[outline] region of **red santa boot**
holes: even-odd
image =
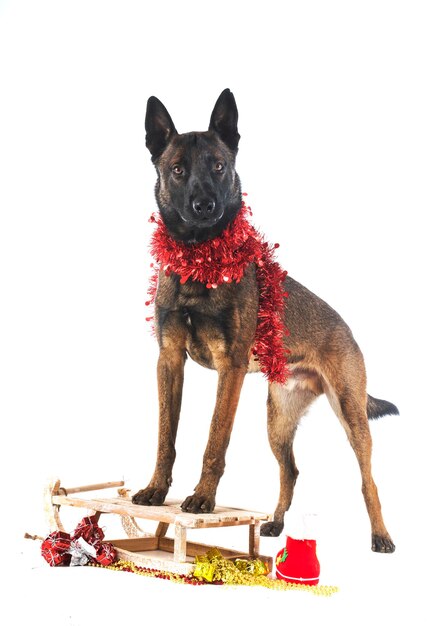
[[[278,552],[275,563],[276,569],[276,577],[290,583],[309,585],[316,585],[319,583],[320,567],[316,552],[316,540],[310,539],[293,539],[287,535],[286,546]]]

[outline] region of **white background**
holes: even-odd
[[[429,511],[433,495],[433,239],[435,115],[433,3],[420,1],[310,2],[110,2],[0,1],[1,402],[2,442],[3,541],[11,551],[8,567],[17,570],[10,587],[22,586],[14,623],[43,620],[62,625],[125,619],[146,624],[151,608],[180,621],[185,616],[210,622],[228,617],[227,600],[235,600],[234,618],[256,622],[298,618],[298,623],[377,623],[411,616],[421,625],[434,619],[428,607],[433,576],[432,517]],[[373,464],[387,526],[398,547],[394,555],[373,554],[356,461],[338,422],[324,399],[320,399],[299,427],[295,449],[300,475],[286,529],[290,534],[305,513],[315,513],[323,584],[339,584],[341,592],[331,599],[253,589],[194,588],[96,570],[50,570],[39,558],[37,543],[22,540],[24,531],[46,535],[41,495],[48,478],[58,475],[65,486],[124,478],[133,489],[146,486],[154,466],[157,433],[156,344],[144,320],[149,258],[148,249],[155,174],[145,148],[143,124],[147,98],[154,94],[166,104],[179,131],[206,130],[215,99],[229,86],[238,103],[241,139],[238,169],[258,228],[280,245],[279,260],[289,273],[335,307],[351,327],[366,357],[370,394],[396,402],[402,414],[371,424],[374,443]],[[257,375],[246,379],[217,500],[221,504],[273,512],[278,493],[278,472],[266,436],[266,383]],[[215,395],[216,375],[188,361],[172,496],[181,499],[190,494],[198,479]],[[262,540],[261,551],[275,556],[285,536]],[[239,535],[214,541],[241,542]]]

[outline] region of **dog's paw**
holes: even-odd
[[[260,535],[267,537],[278,537],[281,533],[284,527],[284,522],[277,522],[273,521],[271,522],[267,522],[261,525],[260,530]]]
[[[393,553],[395,550],[395,546],[393,542],[389,536],[383,536],[372,534],[372,551],[382,553]]]
[[[215,499],[210,497],[195,495],[191,496],[187,497],[181,505],[181,509],[185,512],[194,513],[210,513],[214,510],[215,504]]]
[[[133,505],[134,504],[149,506],[158,506],[163,504],[167,494],[167,490],[151,487],[146,488],[138,491],[132,498]]]

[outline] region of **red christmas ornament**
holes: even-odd
[[[293,539],[287,535],[286,546],[278,552],[275,562],[276,572],[276,577],[290,583],[308,585],[316,585],[319,583],[320,567],[316,552],[316,540],[300,539]]]
[[[289,294],[284,290],[283,282],[287,274],[275,259],[275,249],[279,246],[268,244],[248,220],[251,210],[242,200],[242,206],[237,216],[218,237],[201,243],[189,244],[174,240],[169,234],[160,215],[153,215],[150,221],[157,225],[151,239],[150,250],[157,263],[152,265],[153,272],[148,291],[150,297],[146,305],[153,304],[156,296],[159,271],[163,271],[168,275],[175,272],[180,278],[180,283],[184,284],[189,280],[203,283],[208,288],[216,288],[221,285],[241,281],[248,265],[255,263],[259,290],[259,306],[257,328],[254,342],[253,353],[259,361],[260,368],[270,382],[285,383],[290,374],[286,357],[288,351],[284,348],[283,337],[289,333],[284,324],[284,299]]]
[[[83,518],[71,536],[65,532],[57,531],[50,534],[43,542],[41,546],[41,553],[44,559],[48,562],[50,566],[84,564],[76,560],[83,558],[83,562],[95,562],[105,565],[110,565],[116,559],[116,551],[112,544],[102,541],[104,537],[104,532],[98,525],[96,515]],[[86,551],[77,540],[84,539]]]
[[[81,537],[90,545],[95,546],[100,543],[104,537],[104,533],[98,525],[96,520],[96,516],[87,516],[89,517],[84,517],[75,530],[72,536],[72,540],[75,540]]]
[[[41,546],[41,553],[44,558],[49,564],[50,566],[69,565],[72,556],[68,553],[71,543],[71,539],[68,534],[60,531],[57,531],[50,534],[43,542]]]
[[[107,542],[103,542],[97,547],[96,562],[102,565],[106,566],[111,565],[114,561],[116,557],[116,551],[113,545]]]

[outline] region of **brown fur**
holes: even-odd
[[[359,464],[362,478],[362,489],[372,527],[372,546],[375,551],[388,552],[394,551],[394,546],[383,521],[380,503],[371,471],[371,456],[372,444],[367,415],[366,373],[362,354],[349,328],[338,314],[327,304],[293,279],[288,278],[286,287],[290,295],[285,311],[286,325],[292,331],[287,342],[294,362],[293,376],[289,381],[290,390],[281,385],[269,384],[268,404],[268,431],[271,447],[280,465],[281,490],[273,521],[262,528],[262,534],[278,535],[283,526],[284,515],[292,500],[294,486],[298,474],[293,453],[293,441],[298,423],[313,401],[322,393],[326,394],[334,411],[344,427]]]
[[[193,494],[184,500],[182,509],[189,512],[211,512],[215,505],[216,491],[225,466],[225,455],[245,374],[260,369],[251,354],[257,321],[258,290],[255,267],[251,264],[240,283],[223,284],[216,289],[207,289],[204,285],[189,281],[182,286],[177,276],[161,273],[156,300],[156,332],[160,347],[160,354],[157,368],[160,412],[158,453],[155,471],[148,486],[133,497],[135,504],[158,505],[163,503],[172,480],[172,469],[175,458],[175,442],[180,411],[184,366],[187,354],[203,366],[218,370],[217,396],[200,478]],[[280,494],[273,521],[262,525],[261,534],[276,536],[282,531],[285,513],[290,506],[298,473],[293,452],[293,441],[299,420],[318,396],[325,393],[344,428],[359,463],[362,479],[362,489],[372,528],[372,549],[381,552],[394,552],[394,545],[384,525],[376,486],[371,473],[371,441],[367,409],[369,403],[373,417],[398,410],[393,405],[367,396],[366,377],[363,356],[348,326],[331,307],[300,284],[288,277],[285,287],[289,294],[285,304],[285,322],[291,334],[285,338],[292,374],[286,385],[270,383],[267,404],[269,442],[280,467]],[[233,153],[211,132],[171,136],[176,132],[166,110],[157,106],[154,98],[149,107],[158,123],[161,134],[148,129],[147,141],[156,163],[159,178],[156,193],[160,209],[165,211],[179,191],[169,173],[175,159],[180,162],[187,158],[195,165],[210,144],[208,156],[213,159],[226,157],[230,168],[234,167]],[[239,183],[235,170],[231,169],[227,182],[238,193]],[[187,236],[181,223],[174,226],[174,236]],[[238,135],[228,138],[224,127],[222,134],[231,146],[237,145]],[[219,99],[214,112],[221,113]],[[218,125],[212,114],[211,128]]]

